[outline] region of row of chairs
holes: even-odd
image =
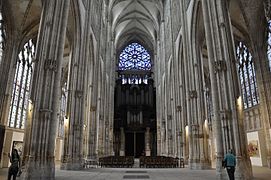
[[[126,168],[133,167],[134,163],[134,157],[132,156],[106,156],[108,157],[103,157],[99,158],[99,166],[102,167],[122,167]]]
[[[172,168],[183,167],[184,169],[184,159],[182,158],[177,158],[162,156],[143,156],[139,158],[140,162],[140,167],[147,168]]]
[[[98,163],[96,159],[85,159],[84,163],[83,167],[84,165],[84,168],[97,168],[98,167]]]

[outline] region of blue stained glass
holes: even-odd
[[[141,45],[137,43],[132,43],[126,47],[121,53],[119,57],[119,65],[118,63],[119,70],[151,70],[151,66],[150,55],[146,49]]]
[[[271,70],[271,19],[268,23],[268,41],[267,39],[268,45],[267,54],[268,56],[269,64],[270,72]]]
[[[3,19],[1,11],[0,14],[0,63],[1,65],[3,53],[5,46],[6,33],[5,30],[5,26],[4,22],[5,22]]]

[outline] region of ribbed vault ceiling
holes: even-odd
[[[161,18],[162,4],[162,0],[111,0],[110,6],[112,21],[112,30],[113,34],[112,35],[115,42],[115,45],[119,51],[130,42],[136,41],[142,44],[148,49],[152,51],[157,35],[159,31],[159,22]]]

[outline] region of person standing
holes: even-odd
[[[226,155],[224,159],[224,163],[227,170],[228,175],[230,180],[234,180],[235,179],[234,176],[235,169],[236,163],[236,158],[233,154],[232,150],[230,149]]]
[[[13,180],[16,180],[16,177],[19,170],[21,163],[20,165],[21,161],[20,163],[20,157],[18,153],[17,149],[13,149],[12,152],[11,156],[9,152],[8,155],[8,156],[10,160],[11,166],[9,167],[8,174],[8,180],[11,180],[12,175],[13,176]]]

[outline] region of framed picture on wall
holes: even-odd
[[[23,146],[23,142],[21,141],[13,141],[13,147],[12,145],[13,149],[17,149],[19,155],[21,156],[22,154]]]
[[[259,153],[258,140],[250,140],[248,143],[248,153],[250,157],[260,157]]]

